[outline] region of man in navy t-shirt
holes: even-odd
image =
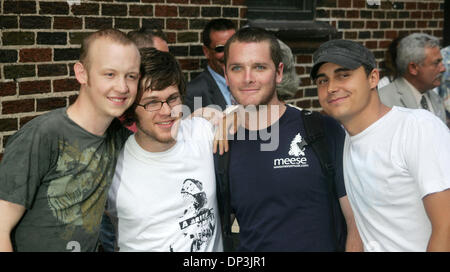
[[[240,104],[245,107],[245,115],[241,115],[242,125],[230,143],[230,156],[228,176],[231,207],[238,221],[240,229],[240,243],[239,250],[246,251],[336,251],[336,245],[327,181],[316,155],[310,146],[304,144],[305,130],[302,122],[301,111],[278,100],[275,87],[282,79],[283,67],[279,45],[275,37],[260,28],[241,28],[225,45],[225,77],[232,94]],[[335,189],[347,226],[346,250],[362,250],[362,245],[345,191],[342,172],[342,153],[344,133],[339,124],[327,116],[324,120],[328,146],[336,165]],[[228,200],[225,195],[220,199]]]

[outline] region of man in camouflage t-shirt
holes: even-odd
[[[9,139],[0,168],[0,251],[95,251],[97,243],[100,223],[118,153],[129,134],[125,128],[121,127],[117,119],[134,101],[136,95],[139,76],[140,56],[137,47],[121,31],[110,29],[95,32],[87,37],[83,42],[79,61],[74,66],[75,75],[81,86],[78,98],[69,108],[57,109],[33,119]]]

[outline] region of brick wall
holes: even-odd
[[[354,40],[360,42],[373,51],[377,61],[382,74],[383,72],[385,53],[392,39],[400,35],[405,35],[416,32],[424,32],[442,38],[444,22],[444,0],[439,0],[417,1],[412,0],[406,1],[380,1],[380,5],[370,5],[366,2],[378,2],[376,1],[354,0],[317,0],[316,20],[327,22],[335,27],[338,31],[338,38]],[[317,90],[309,78],[309,74],[312,66],[312,54],[307,54],[296,55],[296,64],[297,72],[301,79],[301,85],[294,99],[287,101],[294,103],[303,108],[312,108],[316,110],[320,110],[320,106],[317,99]],[[391,3],[395,3],[394,7]]]
[[[246,23],[246,11],[245,0],[79,0],[80,4],[69,5],[68,2],[78,1],[50,0],[33,1],[29,0],[2,0],[0,7],[1,46],[0,51],[0,160],[8,137],[34,117],[55,108],[67,106],[75,100],[79,86],[74,77],[72,66],[77,59],[80,42],[85,35],[100,28],[113,27],[126,31],[143,27],[162,27],[169,37],[170,51],[177,56],[188,79],[195,77],[202,69],[206,62],[201,49],[200,33],[206,22],[212,18],[221,17],[232,19],[239,27]],[[398,35],[420,31],[442,37],[443,19],[443,0],[417,1],[395,1],[395,8],[387,1],[382,1],[380,6],[369,6],[365,0],[317,0],[317,20],[329,22],[339,31],[339,37],[360,41],[373,51],[382,68],[384,53],[390,41]],[[317,93],[308,76],[312,63],[312,53],[301,53],[296,56],[296,68],[301,81],[298,92],[291,102],[305,108],[321,109],[317,99]]]

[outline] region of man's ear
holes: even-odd
[[[202,49],[204,54],[207,59],[209,59],[209,48],[204,45],[202,45]]]
[[[276,80],[277,84],[280,84],[282,82],[283,74],[284,64],[281,62],[280,62],[277,69],[276,70]]]
[[[88,80],[88,72],[84,65],[80,62],[76,62],[74,65],[74,70],[75,76],[77,80],[81,85],[86,84],[87,84]]]
[[[377,87],[378,83],[380,78],[379,71],[378,69],[374,68],[369,75],[369,79],[370,89],[373,89]]]
[[[414,63],[415,62],[410,62],[408,65],[407,69],[408,69],[409,74],[416,76],[418,75],[418,64]]]

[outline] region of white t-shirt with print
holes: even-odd
[[[424,209],[423,198],[430,194],[443,191],[450,188],[450,134],[449,130],[442,121],[428,111],[394,107],[388,113],[362,132],[354,136],[346,136],[344,151],[344,173],[346,189],[364,245],[365,251],[425,251],[431,234],[431,224]]]
[[[208,252],[223,251],[220,221],[216,197],[216,183],[212,150],[213,128],[209,122],[201,118],[194,118],[190,120],[182,120],[180,125],[176,144],[168,150],[163,152],[149,152],[142,149],[136,141],[134,135],[128,139],[118,159],[115,173],[109,195],[108,208],[114,219],[118,220],[117,237],[117,245],[120,251],[181,251],[185,252],[204,251]]]

